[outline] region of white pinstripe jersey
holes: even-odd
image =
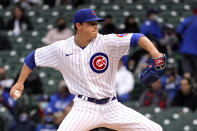
[[[35,50],[35,60],[36,66],[45,67],[52,67],[57,69],[61,72],[70,92],[73,94],[80,94],[85,96],[92,97],[99,99],[112,96],[116,94],[115,85],[115,75],[117,71],[118,62],[122,56],[127,55],[129,50],[132,33],[128,34],[118,35],[114,34],[104,35],[98,34],[96,38],[94,39],[83,49],[77,45],[74,41],[74,35],[66,40],[62,40],[48,46],[43,47]]]

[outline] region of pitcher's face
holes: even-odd
[[[84,34],[86,34],[86,35],[89,39],[93,39],[96,38],[96,37],[98,33],[98,22],[97,21],[93,21],[91,22],[84,22],[81,24],[80,25],[78,29],[79,31],[80,32]]]

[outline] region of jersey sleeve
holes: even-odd
[[[58,51],[59,47],[58,42],[55,43],[48,46],[45,46],[41,48],[36,49],[35,52],[35,62],[36,66],[45,67],[50,67],[55,68],[57,69],[59,64],[58,59]]]
[[[125,55],[128,55],[129,51],[129,48],[132,47],[136,46],[138,43],[139,39],[143,36],[144,36],[143,34],[139,33],[128,33],[126,34],[110,34],[105,36],[104,40],[108,46],[110,51],[113,53],[111,54],[115,54],[120,57],[121,57]]]

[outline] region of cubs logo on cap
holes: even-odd
[[[102,22],[105,20],[102,18],[97,17],[95,11],[91,9],[87,8],[85,9],[81,9],[76,12],[73,19],[74,25],[77,23],[83,22],[87,22],[94,21]]]
[[[92,14],[96,16],[96,14],[94,10],[92,10]]]
[[[108,60],[108,56],[105,54],[101,52],[94,54],[90,59],[90,66],[93,71],[97,73],[102,73],[106,71],[108,67],[108,63],[109,65]]]

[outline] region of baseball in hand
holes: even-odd
[[[21,94],[19,90],[16,90],[15,93],[14,93],[17,98],[20,97]]]

